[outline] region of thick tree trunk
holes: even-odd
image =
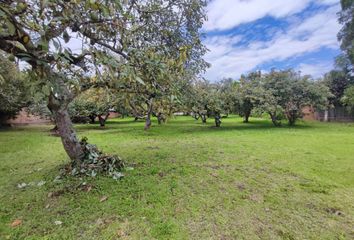
[[[63,146],[66,152],[72,161],[77,163],[81,161],[84,156],[84,152],[78,139],[68,112],[68,106],[69,100],[64,100],[57,98],[53,92],[49,95],[48,107],[52,113],[56,125],[58,129],[58,132],[61,138]]]
[[[58,128],[58,131],[62,141],[65,150],[68,155],[72,161],[81,161],[84,155],[84,153],[80,144],[78,140],[69,115],[67,109],[63,109],[53,110],[54,116],[55,121]]]
[[[148,98],[150,99],[146,102],[147,104],[147,116],[146,118],[144,130],[146,130],[150,129],[151,125],[151,117],[153,109],[153,98]]]

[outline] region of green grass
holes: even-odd
[[[104,129],[91,125],[77,125],[79,136],[85,136],[107,153],[119,154],[134,170],[126,171],[124,179],[117,182],[109,178],[84,179],[68,178],[58,183],[52,181],[58,175],[60,166],[68,162],[59,138],[50,136],[48,132],[51,126],[29,126],[0,131],[0,239],[237,239],[354,239],[354,124],[299,123],[297,127],[274,128],[269,121],[253,119],[251,124],[243,124],[239,118],[224,119],[221,129],[214,128],[211,119],[206,126],[188,117],[180,117],[158,127],[156,121],[150,132],[143,131],[143,122],[134,122],[130,119],[111,120]],[[16,184],[33,182],[37,183],[42,180],[46,181],[45,185],[19,189]],[[89,193],[79,185],[84,181],[93,186]],[[9,226],[16,219],[21,219],[23,223],[16,227]],[[107,201],[99,202],[102,196],[108,196]],[[62,221],[62,225],[55,225],[54,221]]]

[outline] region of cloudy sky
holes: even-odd
[[[204,76],[213,82],[226,77],[238,78],[240,74],[255,70],[268,71],[272,68],[282,69],[291,67],[304,73],[319,77],[333,67],[334,57],[339,54],[339,44],[337,40],[337,34],[340,28],[336,14],[340,9],[339,0],[212,0],[207,9],[208,13],[208,21],[204,24],[203,31],[205,35],[204,43],[209,49],[206,59],[212,66]]]

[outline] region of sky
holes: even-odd
[[[204,77],[211,81],[217,81],[223,78],[237,78],[242,74],[255,70],[268,71],[273,68],[280,69],[292,68],[305,74],[310,74],[316,79],[333,68],[334,59],[340,52],[337,34],[341,27],[338,22],[337,14],[340,10],[339,0],[213,0],[208,4],[207,11],[208,19],[204,25],[202,31],[205,35],[203,42],[209,50],[204,59],[211,64]]]

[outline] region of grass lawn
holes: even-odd
[[[220,239],[354,239],[354,124],[318,123],[301,123],[296,127],[273,128],[269,121],[253,119],[251,124],[243,124],[239,118],[232,117],[224,119],[221,129],[214,128],[212,119],[206,126],[188,117],[179,117],[160,127],[155,122],[151,130],[146,133],[143,129],[144,122],[134,122],[130,119],[112,119],[104,129],[91,125],[77,125],[78,135],[87,137],[107,153],[120,154],[133,169],[126,170],[124,179],[118,181],[103,177],[81,179],[67,178],[59,182],[53,181],[59,172],[59,167],[68,162],[59,138],[48,135],[51,126],[35,126],[19,127],[0,131],[0,239]],[[17,186],[22,183],[32,183],[23,189]],[[16,219],[20,221],[17,226],[10,226]]]

